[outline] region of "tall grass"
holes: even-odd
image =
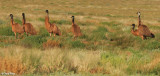
[[[1,49],[0,53],[1,59],[2,60],[0,64],[1,65],[0,70],[2,72],[9,72],[9,71],[13,72],[17,74],[31,74],[29,73],[36,74],[56,74],[56,72],[61,72],[66,74],[79,73],[85,73],[90,74],[88,73],[95,74],[99,74],[118,75],[134,75],[138,74],[143,75],[147,75],[151,74],[155,75],[159,75],[159,66],[160,68],[159,61],[160,63],[159,56],[160,54],[157,52],[146,52],[135,50],[127,50],[125,51],[117,50],[113,52],[111,51],[106,51],[106,52],[98,50],[96,51],[92,51],[80,49],[71,50],[67,49],[63,49],[57,48],[45,50],[44,51],[37,49],[28,49],[21,47],[16,46],[16,49],[15,47],[11,47],[6,49],[0,48]],[[13,68],[12,64],[13,65],[15,66]]]

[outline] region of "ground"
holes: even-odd
[[[80,75],[91,76],[93,75],[98,76],[104,75],[115,76],[122,76],[135,75],[140,76],[147,75],[151,76],[160,75],[160,36],[159,32],[160,26],[160,5],[160,1],[156,0],[92,0],[31,0],[1,0],[0,3],[0,67],[0,73],[8,72],[12,72],[18,75],[28,76],[51,75],[71,75],[82,76]],[[14,21],[22,25],[22,13],[26,13],[26,21],[32,24],[38,32],[38,35],[32,36],[28,36],[25,34],[19,38],[15,40],[14,34],[11,29],[10,18],[9,14],[13,14],[14,18]],[[147,40],[143,40],[139,37],[131,34],[131,24],[135,23],[137,28],[138,22],[138,15],[136,14],[140,10],[141,14],[142,23],[148,26],[151,32],[155,34],[155,38],[148,38]],[[62,32],[62,36],[55,36],[49,37],[49,34],[45,28],[45,10],[49,10],[50,22],[56,24]],[[80,26],[83,36],[78,38],[74,41],[73,35],[70,30],[71,24],[72,26],[71,19],[72,14],[75,16],[75,23]]]

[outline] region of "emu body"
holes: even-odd
[[[21,25],[20,27],[20,24],[14,22],[13,17],[12,13],[11,15],[10,13],[11,21],[12,31],[14,32],[15,36],[16,39],[16,33],[23,34],[24,33],[24,29]]]
[[[133,28],[132,27],[131,33],[136,36],[140,36],[142,39],[143,40],[147,38],[148,37],[154,38],[155,37],[153,33],[152,34],[146,25],[143,25],[139,26],[137,30],[135,30],[135,24],[132,24]]]
[[[74,20],[74,16],[70,17],[72,18],[72,25],[71,30],[72,28],[72,32],[74,35],[74,39],[79,36],[82,36],[82,34],[79,26],[75,24]]]
[[[46,14],[45,21],[45,26],[47,30],[50,34],[50,37],[53,32],[55,38],[56,35],[59,35],[60,37],[61,33],[57,26],[53,23],[51,24],[49,21],[49,14],[48,10],[46,10],[47,16]]]
[[[28,37],[28,34],[34,35],[38,34],[37,33],[32,24],[30,23],[26,23],[25,15],[26,14],[22,13],[23,18],[22,21],[23,26],[25,31]]]

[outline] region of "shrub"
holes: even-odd
[[[7,36],[14,36],[14,32],[13,34],[12,29],[10,26],[6,26],[4,27],[0,27],[0,35]]]
[[[44,42],[48,41],[43,37],[38,35],[36,36],[29,36],[22,40],[21,43],[23,46],[30,47],[35,47],[40,48],[42,46],[43,42]]]
[[[81,41],[73,41],[72,43],[71,41],[71,46],[74,48],[85,48],[85,44],[80,42]]]
[[[46,28],[42,27],[39,29],[39,35],[43,37],[49,36],[49,34]]]
[[[22,21],[19,19],[14,19],[15,22],[19,24],[22,24]]]

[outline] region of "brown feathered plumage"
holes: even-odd
[[[80,28],[77,24],[75,24],[74,20],[74,16],[70,17],[72,18],[72,25],[71,30],[72,28],[72,32],[74,35],[74,39],[79,36],[83,36],[82,35]]]
[[[24,28],[27,35],[28,37],[28,34],[35,35],[37,34],[37,31],[36,31],[31,23],[26,23],[25,15],[26,14],[22,13],[23,19],[22,20],[23,28]]]
[[[138,36],[139,36],[143,39],[142,40],[146,39],[146,37],[149,37],[154,38],[155,37],[153,33],[151,33],[147,26],[143,25],[140,25],[137,30],[133,29],[135,28],[135,24],[132,24],[133,27],[131,31],[133,35]]]
[[[131,33],[136,36],[140,36],[139,35],[137,28],[135,31],[135,24],[132,24],[133,28],[132,27]]]
[[[16,39],[16,33],[23,34],[24,32],[24,28],[19,24],[14,22],[13,17],[12,13],[11,15],[10,13],[11,20],[12,30],[14,32],[15,36]]]
[[[46,10],[47,16],[46,14],[45,21],[45,26],[47,30],[50,34],[50,37],[53,32],[55,38],[55,35],[59,35],[60,37],[61,33],[60,30],[58,28],[54,23],[52,25],[49,21],[49,14],[48,10]]]

